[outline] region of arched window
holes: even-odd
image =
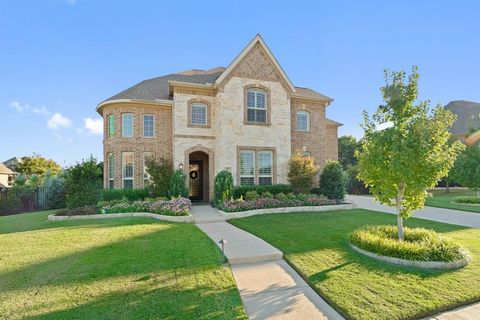
[[[267,94],[264,90],[256,88],[252,88],[247,90],[246,97],[246,105],[247,109],[246,120],[248,123],[267,124]]]
[[[306,111],[298,111],[296,114],[296,130],[299,131],[303,131],[307,132],[310,131],[310,113]]]

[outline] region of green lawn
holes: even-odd
[[[455,189],[450,189],[450,193],[445,193],[445,190],[430,190],[429,192],[433,194],[433,196],[427,198],[425,205],[435,207],[445,208],[452,209],[475,212],[480,212],[480,206],[474,206],[465,204],[461,204],[452,202],[454,196],[476,196],[476,192],[469,190],[459,189],[461,190]]]
[[[51,211],[0,217],[0,319],[221,319],[247,318],[230,269],[223,262],[223,257],[216,245],[193,224],[179,224],[139,218],[78,221],[49,222],[45,219]]]
[[[231,223],[264,239],[284,252],[286,260],[305,277],[313,288],[347,318],[358,319],[409,319],[421,317],[471,302],[480,300],[480,229],[473,229],[417,219],[407,219],[406,226],[432,228],[447,235],[457,241],[470,251],[474,261],[463,269],[452,271],[439,271],[400,267],[383,263],[361,255],[352,250],[348,244],[348,234],[362,225],[375,224],[394,224],[397,219],[394,215],[359,209],[354,210],[318,213],[299,213],[263,215],[240,219],[230,220]]]

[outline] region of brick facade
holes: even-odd
[[[108,138],[106,133],[104,136],[104,186],[108,188],[108,170],[107,155],[113,152],[115,167],[114,171],[115,181],[115,188],[122,188],[122,152],[134,152],[134,188],[143,188],[143,158],[144,152],[153,152],[156,157],[162,157],[173,161],[172,112],[170,107],[142,103],[138,103],[125,103],[108,105],[103,109],[104,123],[104,132],[107,133],[107,117],[113,113],[115,120],[115,133],[113,137]],[[134,117],[134,133],[132,138],[124,138],[121,131],[122,125],[121,121],[122,113],[133,113]],[[155,135],[152,139],[143,137],[143,114],[151,114],[155,116]]]

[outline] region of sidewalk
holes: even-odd
[[[424,207],[426,208],[414,211],[413,217],[447,223],[476,228],[480,228],[480,213],[471,212],[433,207]],[[383,205],[375,201],[373,197],[367,196],[363,196],[347,195],[346,199],[355,203],[359,208],[390,213],[396,213],[395,208]]]
[[[263,240],[226,222],[224,217],[220,215],[211,207],[207,205],[193,206],[192,213],[196,225],[220,246],[219,241],[224,238],[227,242],[224,254],[231,265],[232,272],[234,277],[247,313],[251,319],[344,319],[330,306],[282,259],[283,253]]]

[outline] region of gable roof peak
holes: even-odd
[[[268,57],[271,61],[273,65],[287,85],[291,92],[295,92],[295,87],[288,77],[283,69],[259,33],[258,32],[255,36],[240,53],[230,64],[220,76],[216,80],[214,86],[216,87],[220,85],[234,69],[242,60],[247,54],[247,53],[255,47],[258,43],[266,53]]]

